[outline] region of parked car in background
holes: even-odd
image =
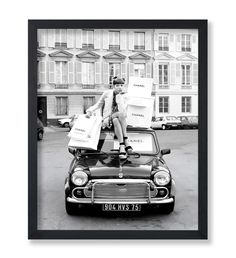
[[[181,123],[181,127],[184,129],[189,129],[198,128],[198,116],[178,116],[179,120],[180,118]]]
[[[128,127],[127,132],[131,146],[133,147],[133,153],[128,155],[127,160],[120,160],[119,155],[119,143],[115,136],[114,132],[109,130],[102,130],[100,136],[97,150],[81,149],[74,147],[69,147],[69,152],[74,155],[74,159],[72,160],[68,174],[65,181],[65,207],[68,214],[71,215],[78,213],[83,206],[91,207],[92,206],[107,212],[125,212],[129,211],[138,212],[146,208],[155,208],[157,212],[170,213],[174,210],[175,200],[175,183],[171,173],[163,157],[165,155],[170,153],[170,149],[160,149],[157,136],[154,130],[142,128]]]
[[[69,124],[69,128],[71,129],[75,123],[79,115],[77,114],[75,115],[73,115],[71,120]]]
[[[73,116],[69,118],[67,118],[59,119],[58,122],[59,125],[63,127],[68,128],[71,120],[72,120]]]
[[[44,129],[43,124],[39,118],[37,118],[37,138],[38,140],[42,140],[43,138],[44,133]]]
[[[181,128],[181,122],[177,117],[173,116],[161,116],[156,118],[155,121],[152,121],[151,126],[151,128],[156,129],[161,129],[165,130],[166,129],[177,128]]]

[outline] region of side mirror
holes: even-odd
[[[171,150],[169,149],[165,149],[161,150],[161,152],[162,155],[170,154],[171,152]]]

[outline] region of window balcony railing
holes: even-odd
[[[82,87],[82,89],[95,89],[95,85],[93,84],[83,84]]]
[[[120,50],[120,45],[109,45],[109,50]]]
[[[67,48],[67,43],[55,42],[55,48],[58,48],[63,49]]]
[[[159,51],[169,51],[169,47],[167,46],[164,47],[160,46],[159,45],[159,49],[158,47]]]
[[[83,43],[82,46],[83,49],[94,49],[94,44],[91,44]]]
[[[189,47],[183,47],[180,49],[184,52],[191,52],[191,48]]]
[[[145,46],[143,45],[134,45],[134,50],[145,50]]]
[[[55,87],[55,89],[68,89],[68,84],[56,84]]]
[[[169,85],[167,84],[159,84],[159,89],[169,89]]]

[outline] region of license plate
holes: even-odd
[[[105,211],[141,211],[141,205],[139,204],[103,204],[102,206],[102,210]]]

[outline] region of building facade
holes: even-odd
[[[38,93],[38,115],[44,124],[53,123],[62,118],[84,113],[87,108],[95,103],[104,91],[112,87],[112,77],[117,76],[125,77],[127,84],[130,76],[153,78],[153,87],[152,94],[155,98],[153,117],[165,114],[178,115],[189,114],[198,115],[198,37],[197,30],[178,29],[150,29],[144,30],[134,29],[130,30],[80,29],[39,29],[38,34],[38,77],[37,81]]]

